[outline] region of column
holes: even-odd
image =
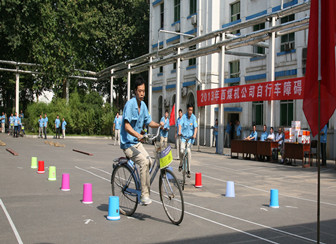
[[[131,98],[131,75],[130,70],[131,66],[132,65],[128,64],[128,74],[127,89],[127,100],[130,100]]]

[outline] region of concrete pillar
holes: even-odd
[[[178,118],[178,112],[180,108],[181,100],[181,59],[179,58],[177,59],[176,68],[176,100],[175,113],[176,121]],[[178,47],[177,51],[177,55],[179,55],[181,50]]]
[[[224,144],[223,146],[224,139],[224,104],[220,104],[219,106],[218,115],[218,135],[217,142],[216,153],[220,154],[224,154],[223,153]],[[225,66],[225,46],[222,46],[221,49],[219,62],[220,72],[219,79],[220,77],[219,87],[222,88],[224,87]],[[223,34],[223,40],[225,39]]]
[[[111,73],[110,86],[110,104],[112,108],[113,106],[113,84],[114,80],[113,73],[114,73],[113,69],[111,69]]]
[[[149,66],[148,79],[148,106],[150,115],[153,116],[152,113],[152,69],[153,71],[152,65]],[[151,56],[149,61],[150,63],[152,62],[152,58]]]

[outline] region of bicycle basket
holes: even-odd
[[[165,149],[161,151],[160,156],[160,169],[162,169],[168,167],[173,160],[173,158],[171,150],[171,146],[169,144]]]

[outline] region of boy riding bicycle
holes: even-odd
[[[150,188],[150,180],[149,171],[150,161],[150,157],[140,141],[142,140],[143,136],[140,134],[142,130],[144,125],[153,128],[158,128],[160,125],[163,126],[163,122],[159,124],[153,121],[149,113],[146,105],[144,101],[145,93],[145,81],[140,77],[138,77],[135,82],[135,96],[127,102],[124,108],[123,113],[121,129],[120,134],[120,147],[124,152],[127,157],[140,166],[141,191],[141,195],[140,199],[143,205],[148,205],[153,201],[149,198]]]
[[[190,178],[190,173],[191,151],[191,147],[194,143],[195,138],[196,138],[198,126],[197,122],[196,117],[193,113],[193,105],[189,104],[187,106],[187,113],[183,115],[179,125],[179,135],[182,135],[181,139],[180,160],[179,171],[183,170],[182,169],[183,159],[183,155],[186,147],[187,147],[188,157],[188,163],[189,161],[187,172],[187,177]],[[189,138],[191,139],[187,141],[188,137]]]

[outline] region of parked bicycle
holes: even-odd
[[[182,222],[184,215],[184,202],[181,187],[176,177],[172,171],[167,168],[173,159],[170,144],[166,149],[161,149],[160,143],[155,140],[158,137],[160,129],[158,129],[156,136],[149,134],[145,134],[143,138],[145,141],[154,142],[155,154],[155,160],[150,166],[150,184],[152,185],[158,171],[160,171],[159,186],[160,199],[162,203],[165,212],[172,223],[176,225],[180,224]],[[136,210],[138,203],[140,203],[141,187],[140,176],[138,166],[132,161],[124,157],[121,157],[113,161],[118,163],[113,165],[113,170],[111,178],[112,191],[112,195],[119,197],[119,201],[120,213],[129,216],[133,215]]]

